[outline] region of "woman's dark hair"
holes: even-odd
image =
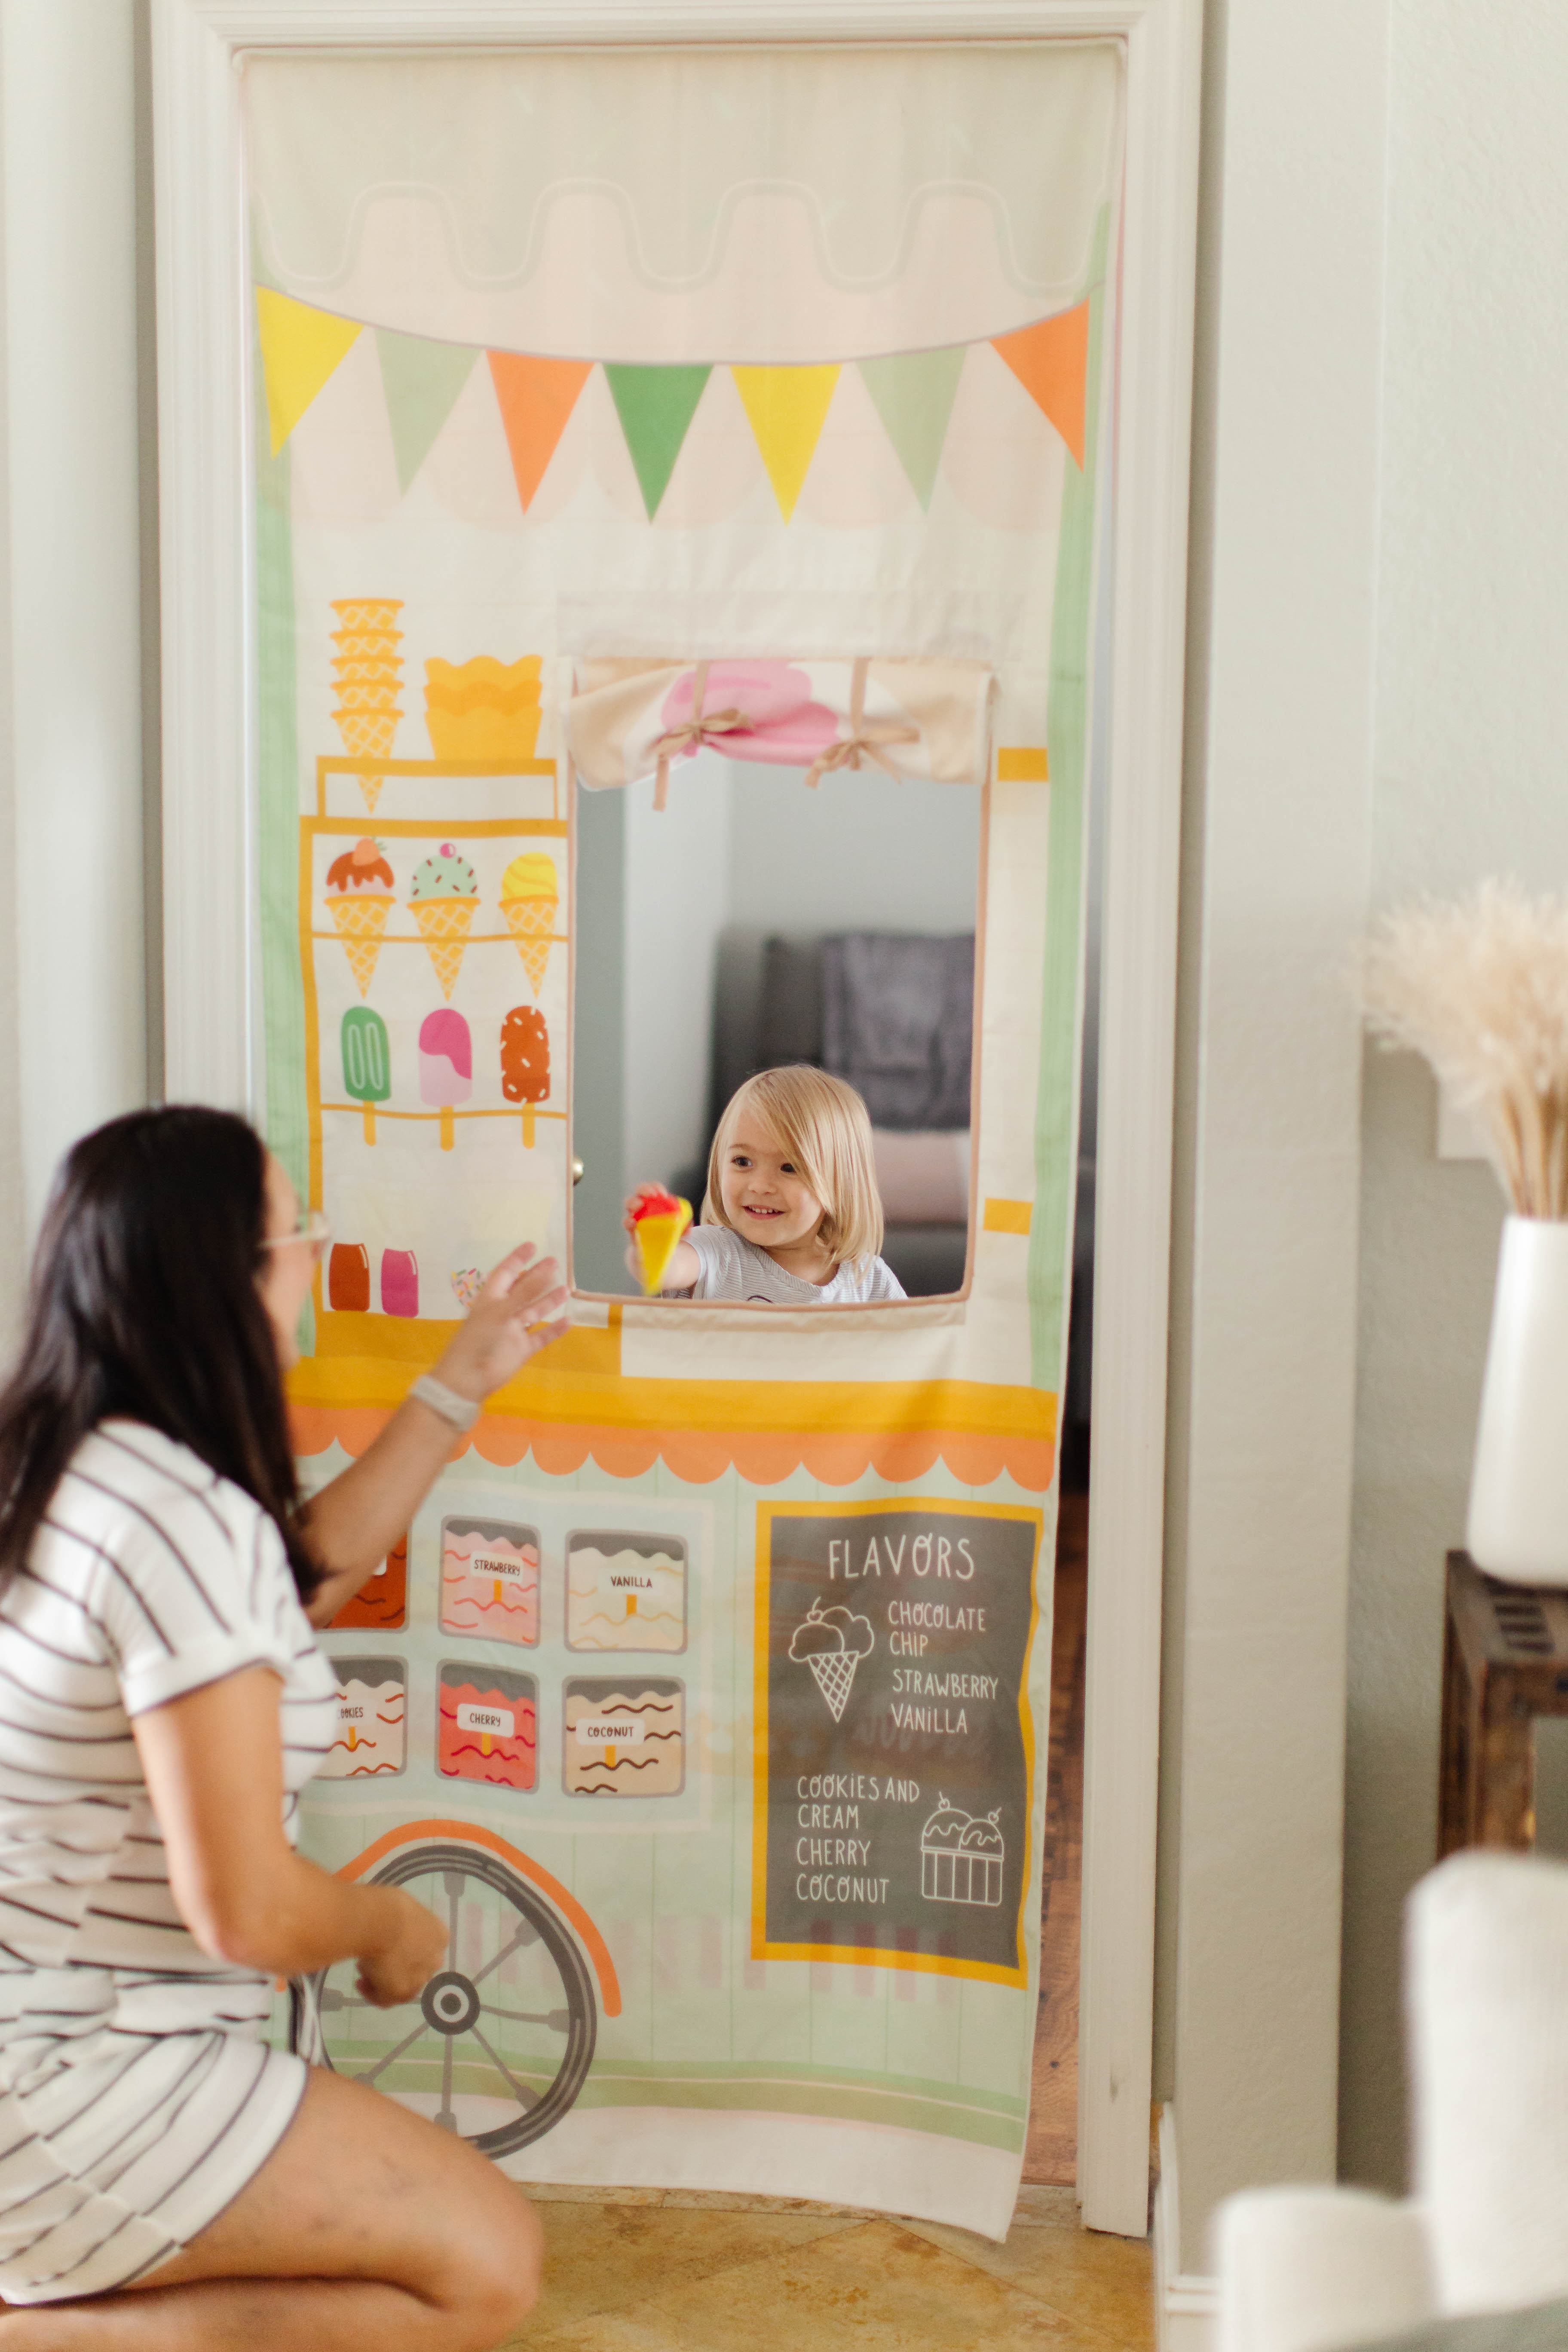
[[[0,1398],[0,1585],[25,1561],[56,1486],[82,1437],[113,1415],[142,1422],[191,1450],[214,1471],[251,1496],[279,1526],[300,1597],[310,1597],[322,1575],[298,1527],[299,1497],[274,1332],[258,1286],[266,1218],[266,1152],[255,1131],[239,1117],[198,1106],[133,1111],[78,1141],[64,1161],[47,1212],[34,1263],[26,1330],[16,1370]]]

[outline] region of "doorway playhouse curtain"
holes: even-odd
[[[307,1809],[308,1848],[334,1869],[397,1877],[449,1919],[448,1963],[419,2005],[370,2011],[342,1971],[295,1990],[293,2023],[337,2064],[475,2138],[521,2178],[810,2194],[1005,2231],[1024,2148],[1037,1978],[1056,1457],[1073,1191],[1091,603],[1106,452],[1121,90],[1114,44],[254,58],[244,92],[254,273],[261,988],[268,1136],[334,1233],[291,1394],[309,1481],[355,1454],[443,1342],[481,1269],[519,1238],[569,1248],[575,789],[656,772],[678,793],[684,753],[729,731],[818,774],[866,762],[985,795],[970,1276],[957,1298],[801,1313],[578,1298],[574,1330],[496,1399],[398,1548],[327,1637],[341,1679],[342,1734]]]

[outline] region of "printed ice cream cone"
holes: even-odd
[[[659,1290],[674,1252],[693,1219],[690,1203],[666,1192],[648,1190],[632,1213],[645,1294],[651,1297]]]
[[[556,867],[549,856],[537,852],[521,855],[510,863],[501,880],[500,907],[523,961],[536,1000],[545,977],[559,905],[559,886]]]
[[[394,875],[379,843],[366,835],[331,863],[326,876],[327,900],[362,997],[368,994],[394,898]]]
[[[858,1661],[858,1654],[840,1651],[811,1655],[807,1662],[836,1722],[841,1719],[849,1695]]]
[[[478,903],[478,885],[472,867],[459,856],[454,844],[443,843],[437,855],[421,861],[414,875],[409,906],[418,926],[445,998],[450,1001],[461,967],[466,944]]]

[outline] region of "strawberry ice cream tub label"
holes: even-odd
[[[859,1960],[1026,1984],[1026,1919],[1034,1744],[1027,1692],[1043,1515],[1027,1507],[931,1501],[760,1505],[758,1511],[752,1958]]]
[[[524,1645],[535,1644],[539,1637],[540,1542],[536,1528],[506,1521],[449,1517],[441,1523],[440,1623],[443,1630]]]

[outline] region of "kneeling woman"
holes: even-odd
[[[242,1120],[203,1108],[132,1113],[79,1142],[65,1164],[40,1243],[21,1364],[0,1406],[0,2352],[267,2347],[267,2352],[488,2352],[531,2307],[538,2277],[538,2229],[522,2194],[470,2147],[384,2097],[263,2044],[273,1979],[357,1958],[363,1997],[385,2007],[409,2001],[441,1962],[443,1925],[402,1890],[340,1883],[294,1853],[297,1798],[334,1738],[334,1678],[312,1635],[367,1578],[408,1522],[451,1451],[455,1423],[562,1328],[542,1322],[564,1303],[555,1266],[521,1248],[497,1269],[437,1368],[434,1404],[409,1399],[363,1457],[304,1508],[298,1499],[280,1381],[320,1246],[284,1173]]]

